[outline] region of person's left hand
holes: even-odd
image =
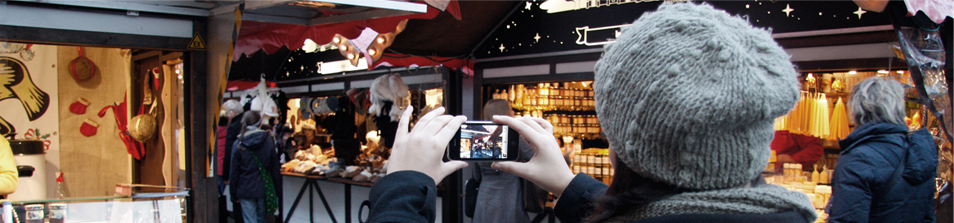
[[[466,121],[466,117],[462,116],[455,117],[448,115],[443,115],[445,110],[443,107],[434,110],[423,116],[416,125],[414,129],[408,132],[408,127],[413,108],[409,105],[401,117],[395,137],[395,141],[389,161],[388,173],[409,170],[423,173],[434,179],[435,184],[439,184],[442,179],[457,170],[468,166],[467,162],[459,161],[442,162],[445,149],[452,138],[457,132],[462,123]]]

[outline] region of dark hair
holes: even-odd
[[[261,115],[259,112],[252,110],[248,110],[250,111],[246,111],[242,117],[242,128],[239,134],[238,140],[239,138],[240,142],[242,138],[246,131],[248,130],[247,127],[250,126],[258,125],[260,123],[261,119]]]
[[[684,189],[642,176],[624,165],[614,165],[615,174],[612,182],[605,194],[594,201],[594,210],[586,220],[586,222],[602,222],[618,214],[633,208],[648,204],[682,192],[691,191],[688,189]]]

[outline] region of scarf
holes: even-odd
[[[696,192],[687,192],[671,196],[659,201],[624,211],[609,219],[605,222],[625,222],[672,215],[689,214],[770,214],[796,210],[812,223],[817,218],[817,214],[808,197],[800,192],[790,191],[780,186],[765,184],[760,184],[748,187]]]

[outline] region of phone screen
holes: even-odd
[[[458,135],[455,138],[455,143],[451,143],[451,147],[449,151],[450,158],[456,160],[515,160],[517,155],[515,151],[517,146],[512,140],[517,140],[516,132],[505,125],[492,123],[475,123],[469,122],[461,125]]]

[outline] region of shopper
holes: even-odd
[[[904,122],[905,112],[904,90],[900,83],[893,80],[880,77],[870,77],[855,85],[848,102],[850,116],[856,126],[853,132],[839,142],[843,149],[838,159],[832,179],[833,188],[828,210],[830,222],[935,222],[934,208],[935,178],[938,162],[937,149],[932,137],[926,129],[910,132]]]
[[[226,116],[229,120],[227,125],[225,138],[220,151],[225,152],[221,154],[222,156],[220,171],[221,169],[220,179],[223,190],[226,185],[229,185],[230,170],[231,164],[231,156],[234,144],[243,128],[242,127],[241,118],[234,118],[239,116],[245,112],[244,108],[245,106],[237,100],[232,99],[225,102],[223,106],[226,110]],[[241,207],[239,203],[233,201],[233,209],[231,217],[237,221],[237,223],[241,223]],[[225,194],[230,197],[235,195],[229,194]],[[227,206],[220,206],[224,209]]]
[[[0,137],[0,197],[5,198],[9,194],[14,193],[18,185],[18,178],[19,176],[16,162],[8,140],[4,137]]]
[[[806,195],[765,183],[760,175],[769,159],[774,119],[787,113],[797,102],[799,95],[797,74],[784,50],[775,43],[768,31],[754,28],[741,18],[731,16],[706,4],[682,3],[663,3],[656,12],[644,14],[630,26],[623,29],[616,42],[607,46],[595,69],[594,90],[599,120],[610,143],[610,158],[617,173],[609,187],[584,174],[573,175],[565,162],[554,137],[552,125],[541,118],[495,117],[495,121],[509,125],[520,133],[535,149],[536,155],[527,162],[497,162],[493,167],[525,178],[560,197],[554,211],[562,222],[577,222],[585,220],[593,222],[813,222],[817,215]],[[440,154],[465,117],[440,116],[442,109],[423,116],[413,130],[407,134],[408,113],[402,118],[396,144],[389,165],[389,175],[379,180],[371,190],[371,213],[369,217],[372,222],[421,222],[434,220],[434,184],[450,173],[467,164],[458,161],[442,162]]]
[[[246,111],[242,118],[243,131],[239,134],[239,138],[233,146],[231,167],[230,186],[231,198],[233,202],[238,201],[241,205],[243,221],[247,223],[258,223],[265,222],[266,215],[270,214],[266,210],[272,208],[268,206],[268,199],[276,195],[278,187],[275,180],[280,180],[278,158],[273,137],[266,131],[260,129],[263,118],[258,111]]]
[[[474,177],[479,183],[476,203],[474,211],[473,222],[477,223],[488,222],[511,222],[515,223],[530,222],[529,217],[524,207],[524,195],[522,189],[522,182],[520,178],[514,175],[491,168],[491,162],[478,162],[473,169]],[[492,120],[495,115],[508,116],[513,116],[513,111],[507,100],[495,99],[487,102],[484,106],[483,111],[482,120]],[[535,154],[525,140],[520,139],[519,146],[521,158],[527,160]],[[500,149],[495,145],[490,145],[496,149],[493,152],[496,156]],[[500,127],[495,132],[502,131]],[[493,135],[490,139],[495,140]]]

